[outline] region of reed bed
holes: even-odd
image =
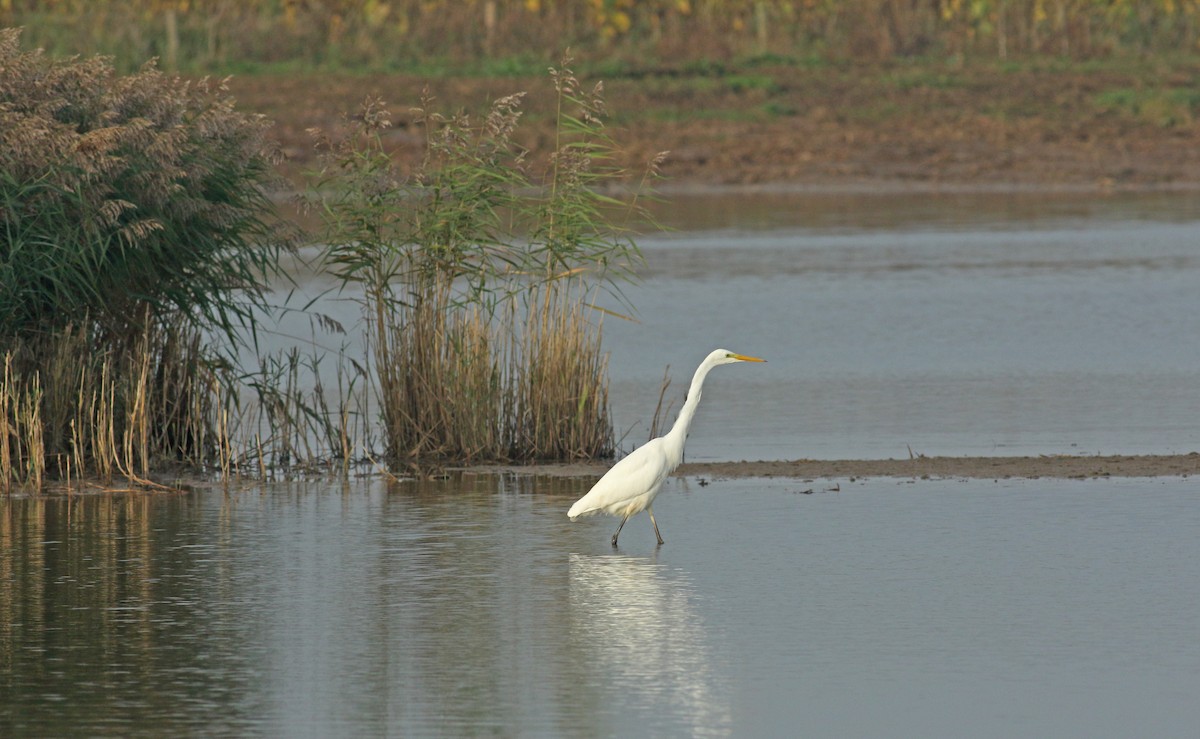
[[[550,299],[510,304],[502,314],[489,317],[477,307],[449,306],[445,301],[426,305],[393,317],[402,319],[388,327],[389,344],[374,349],[377,356],[388,358],[380,376],[390,461],[417,468],[436,461],[476,462],[491,461],[534,462],[605,458],[615,451],[608,402],[607,363],[595,310],[582,298],[554,288],[542,288],[553,295]]]
[[[24,344],[5,352],[0,387],[0,492],[39,491],[51,484],[71,492],[82,484],[158,486],[154,480],[181,475],[214,475],[219,479],[271,479],[310,472],[347,471],[370,458],[375,436],[370,398],[360,391],[363,369],[345,361],[338,364],[335,390],[327,392],[321,382],[320,358],[294,349],[264,358],[258,371],[235,382],[227,366],[211,363],[201,332],[179,329],[147,333],[124,354],[96,353],[86,332],[71,328],[42,342],[36,350]]]
[[[0,489],[9,493],[15,488],[40,489],[48,479],[67,481],[87,477],[109,482],[118,476],[132,482],[149,480],[152,471],[175,465],[194,464],[207,457],[211,442],[208,433],[212,399],[206,376],[211,371],[201,359],[198,341],[180,342],[177,335],[147,330],[125,353],[96,352],[93,339],[86,330],[69,327],[38,342],[36,346],[21,341],[4,353],[4,372],[0,387]]]
[[[46,481],[90,477],[148,481],[151,471],[181,465],[203,467],[231,444],[216,421],[231,410],[238,416],[237,377],[229,358],[233,347],[254,342],[258,315],[269,313],[264,291],[292,237],[272,216],[267,191],[275,179],[265,120],[239,112],[219,85],[189,83],[147,67],[123,77],[104,58],[55,59],[21,48],[19,32],[0,29],[0,234],[0,342],[5,369],[0,394],[0,489],[42,488]]]

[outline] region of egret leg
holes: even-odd
[[[647,508],[658,542],[659,547],[664,544],[664,541],[660,534],[651,508]]]
[[[625,516],[622,520],[616,531],[612,537],[611,541],[612,547],[616,548],[619,534],[625,523],[628,520],[629,516]]]

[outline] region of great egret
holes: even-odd
[[[685,443],[689,428],[699,403],[703,384],[709,371],[716,366],[738,362],[765,362],[765,360],[738,354],[724,349],[717,349],[710,353],[695,371],[685,402],[671,430],[665,435],[651,440],[618,462],[580,499],[567,511],[571,522],[581,517],[602,513],[622,517],[621,522],[611,540],[613,548],[617,546],[618,536],[626,521],[632,516],[645,509],[649,514],[659,545],[664,543],[654,518],[652,503],[670,473],[682,462]]]

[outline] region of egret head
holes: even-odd
[[[706,361],[714,365],[726,364],[738,362],[765,362],[766,360],[759,358],[743,355],[724,349],[718,349],[710,353]]]

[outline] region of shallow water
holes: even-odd
[[[974,482],[948,481],[672,481],[655,507],[667,544],[658,549],[644,515],[627,524],[616,552],[607,543],[615,522],[598,518],[570,525],[563,511],[590,481],[469,476],[428,484],[276,485],[227,494],[212,490],[176,496],[0,500],[0,733],[5,736],[84,735],[446,736],[483,734],[549,736],[1191,736],[1200,718],[1200,591],[1195,587],[1200,548],[1200,506],[1191,480]]]
[[[638,323],[608,318],[604,325],[615,424],[627,450],[646,439],[666,367],[673,380],[666,399],[677,410],[696,364],[716,346],[767,358],[770,363],[717,368],[710,378],[686,453],[691,461],[757,459],[906,458],[909,454],[964,455],[1186,453],[1200,448],[1200,229],[1200,193],[1121,194],[1108,196],[1018,192],[959,195],[880,193],[817,195],[765,191],[737,196],[726,193],[680,196],[661,206],[660,218],[677,232],[640,240],[647,260],[643,281],[624,290],[637,312]],[[355,304],[327,299],[317,304],[353,328],[348,338],[322,337],[327,347],[349,340],[352,352],[362,352]],[[293,315],[281,341],[287,345],[312,332],[304,317]],[[311,295],[331,285],[326,279],[303,285]]]

